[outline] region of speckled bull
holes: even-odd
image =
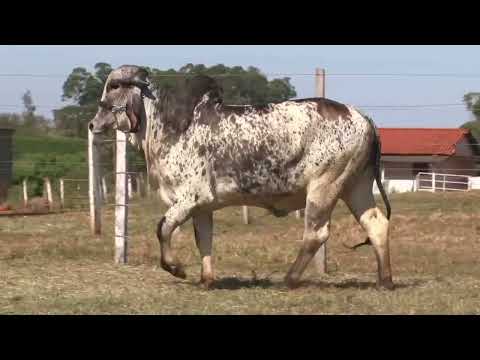
[[[180,78],[176,87],[150,90],[147,71],[135,66],[122,66],[111,72],[107,80],[97,114],[88,126],[93,133],[100,133],[110,127],[130,133],[130,141],[144,151],[150,180],[157,182],[162,200],[170,207],[156,226],[161,249],[161,267],[175,276],[185,278],[186,274],[171,247],[172,232],[179,226],[192,217],[196,241],[202,260],[201,282],[208,287],[215,281],[212,263],[212,241],[213,211],[231,205],[247,205],[265,208],[276,216],[284,216],[292,211],[305,208],[305,224],[302,248],[285,278],[288,287],[297,287],[302,274],[320,246],[328,239],[332,212],[338,200],[342,199],[368,234],[367,242],[373,245],[378,264],[378,286],[393,288],[389,254],[388,235],[390,207],[379,177],[380,144],[373,124],[352,107],[322,98],[302,99],[260,106],[231,106],[223,104],[221,88],[214,79],[204,76]],[[375,179],[387,206],[387,218],[376,206],[371,190]]]

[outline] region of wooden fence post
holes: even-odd
[[[24,179],[23,182],[23,191],[24,207],[27,207],[28,203],[28,188],[27,179]]]
[[[140,172],[138,179],[139,183],[139,187],[140,195],[143,199],[144,198],[146,194],[146,187],[144,173],[142,172]]]
[[[136,192],[138,197],[141,197],[141,185],[140,178],[141,172],[140,174],[136,174],[135,178],[136,188]]]
[[[90,226],[92,234],[97,235],[101,234],[101,209],[100,198],[98,192],[99,187],[98,186],[98,155],[97,146],[94,141],[95,137],[93,133],[88,129],[88,155],[89,177],[89,197],[90,219]]]
[[[248,206],[242,206],[243,220],[244,224],[248,225],[249,223],[249,210]]]
[[[120,264],[127,264],[128,231],[128,209],[127,158],[127,138],[125,133],[117,130],[116,133],[116,182],[115,205],[115,263]]]
[[[46,191],[47,199],[50,211],[52,208],[53,200],[52,195],[52,191],[50,179],[46,177],[47,178],[44,178],[45,189]]]
[[[146,195],[149,199],[151,192],[151,188],[150,179],[149,175],[148,170],[147,170],[145,182],[146,191]]]
[[[65,204],[64,199],[65,201],[64,194],[64,180],[62,177],[60,180],[60,200],[61,208],[64,209]]]
[[[102,189],[103,199],[104,203],[106,203],[108,199],[108,190],[106,181],[105,176],[103,176],[101,181],[102,185]]]
[[[326,241],[320,247],[314,257],[314,260],[317,272],[320,274],[325,274],[327,271],[327,252]],[[325,97],[325,70],[317,68],[315,72],[316,96],[319,97]]]
[[[132,174],[127,174],[127,178],[128,194],[128,198],[131,199],[133,198],[133,194],[132,179]]]

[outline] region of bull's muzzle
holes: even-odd
[[[99,134],[103,132],[103,129],[96,127],[93,121],[90,121],[88,125],[88,129],[94,134]]]

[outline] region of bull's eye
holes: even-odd
[[[113,84],[109,87],[112,89],[118,89],[119,87],[119,85],[117,84]]]

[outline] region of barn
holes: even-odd
[[[14,130],[7,128],[0,128],[0,205],[7,199],[8,191],[12,178],[13,158],[13,136]]]
[[[480,149],[468,129],[450,128],[380,128],[379,131],[382,144],[382,156],[381,160],[382,170],[382,180],[388,193],[418,191],[419,181],[430,181],[430,188],[432,184],[432,174],[437,174],[435,180],[441,184],[434,183],[442,187],[462,189],[467,189],[469,184],[461,184],[469,181],[469,177],[479,176],[478,157]],[[448,176],[444,174],[464,175],[460,177]]]

